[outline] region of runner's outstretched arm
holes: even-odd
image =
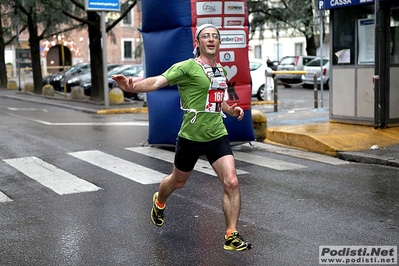
[[[116,75],[112,76],[112,78],[115,82],[116,81],[119,86],[123,91],[132,92],[149,92],[154,91],[160,88],[164,87],[168,85],[167,79],[163,76],[161,75],[147,78],[138,82],[133,82],[133,78],[131,77],[127,78],[126,76],[122,75]]]

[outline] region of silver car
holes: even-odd
[[[302,75],[302,82],[303,82],[302,86],[305,88],[314,88],[314,75],[318,76],[317,77],[317,86],[320,87],[321,81],[322,79],[323,85],[323,89],[329,90],[329,77],[330,63],[328,58],[323,58],[322,63],[322,68],[320,62],[321,58],[316,58],[309,62],[305,65],[303,70],[306,71],[306,75]]]
[[[307,63],[316,58],[316,56],[286,56],[281,59],[281,60],[277,68],[278,71],[301,71]],[[302,83],[301,74],[277,74],[276,77],[285,87],[289,88],[293,84],[298,84]]]

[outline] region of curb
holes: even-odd
[[[358,152],[338,152],[338,158],[346,161],[359,162],[357,163],[373,164],[384,165],[388,166],[399,167],[399,159],[394,158],[390,157],[378,156],[373,155],[373,156],[364,153]]]
[[[148,113],[148,107],[135,107],[133,108],[125,108],[111,109],[97,110],[96,114],[123,114],[130,113],[134,114],[141,113]]]

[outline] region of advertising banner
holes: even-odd
[[[142,28],[146,65],[146,77],[160,75],[173,64],[193,57],[194,42],[196,28],[203,24],[211,23],[218,27],[221,34],[221,47],[217,59],[226,70],[228,85],[228,105],[236,103],[244,109],[245,115],[243,121],[238,121],[236,117],[227,116],[224,120],[231,142],[242,142],[254,140],[254,136],[251,113],[251,91],[248,52],[248,19],[246,1],[241,0],[233,1],[218,1],[214,2],[200,1],[175,0],[165,1],[147,0],[142,2],[142,9],[143,19]],[[160,89],[147,94],[150,127],[148,142],[152,144],[175,144],[182,119],[183,113],[180,107],[180,100],[177,87],[173,86]]]

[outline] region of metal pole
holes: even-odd
[[[319,10],[320,28],[320,72],[320,83],[321,81],[320,88],[321,93],[320,100],[320,107],[323,108],[323,17],[322,10]],[[316,106],[315,108],[317,108]]]
[[[314,108],[318,108],[318,95],[317,90],[318,90],[317,86],[318,88],[317,79],[317,74],[314,74],[314,78],[313,76],[314,82]]]
[[[64,39],[62,36],[61,45],[61,49],[62,61],[63,69],[64,85],[64,96],[67,97],[67,77],[65,75],[65,60],[64,43]]]
[[[277,21],[276,28],[276,33],[277,49],[277,61],[279,61],[279,51],[280,53],[279,48],[279,25]]]
[[[17,42],[16,57],[17,68],[18,78],[18,90],[21,91],[21,81],[20,64],[20,50],[21,50],[19,38],[19,23],[17,20],[17,27],[16,25],[17,30],[16,37]]]
[[[104,92],[104,97],[105,109],[109,109],[109,91],[108,87],[107,68],[107,59],[106,40],[106,27],[105,23],[106,13],[107,12],[103,11],[101,13],[101,22],[102,42],[102,54],[103,72]]]
[[[262,94],[264,95],[261,95],[264,101],[266,100],[267,91],[266,93],[267,87],[267,78],[268,74],[267,69],[265,69],[265,73],[264,74],[265,76],[264,89]]]
[[[276,77],[272,78],[274,79],[274,112],[278,112],[278,84],[277,79]]]
[[[380,35],[380,23],[379,18],[380,14],[379,9],[380,8],[379,4],[379,0],[375,0],[375,4],[374,8],[375,16],[374,14],[375,20],[375,63],[374,61],[375,69],[374,76],[379,78],[374,78],[374,127],[376,130],[379,126],[380,122],[380,78],[379,80],[380,72],[380,55],[379,51],[380,47],[379,43]]]

